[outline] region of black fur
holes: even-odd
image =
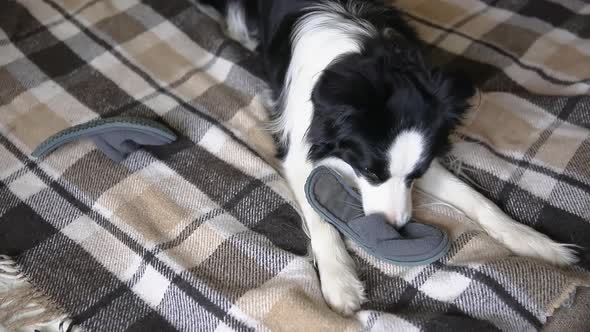
[[[373,183],[381,183],[389,178],[387,150],[400,132],[410,129],[418,129],[426,135],[428,152],[421,163],[407,179],[408,184],[425,172],[433,158],[440,156],[449,149],[449,136],[458,125],[469,107],[467,100],[476,92],[468,79],[426,65],[421,54],[421,44],[413,28],[407,24],[396,9],[377,0],[331,0],[337,2],[365,2],[365,8],[361,14],[340,14],[350,21],[361,19],[368,21],[381,32],[377,37],[362,40],[363,53],[346,55],[327,67],[313,90],[314,115],[307,138],[311,144],[309,158],[315,161],[330,157],[338,157],[352,166],[359,175],[363,175]],[[238,1],[245,6],[250,22],[255,22],[251,30],[256,31],[260,44],[259,51],[263,58],[269,84],[277,98],[284,88],[285,76],[291,57],[291,35],[296,20],[309,11],[309,6],[318,3],[318,0],[233,0],[221,1],[213,0],[218,9],[229,1]],[[275,110],[280,114],[282,104]]]
[[[312,147],[310,154],[311,160],[319,160],[329,157],[339,157],[374,183],[384,182],[390,177],[388,170],[389,157],[385,154],[399,132],[410,129],[417,129],[426,135],[427,142],[426,156],[407,180],[408,184],[425,172],[433,158],[443,155],[449,148],[449,136],[461,121],[469,106],[467,101],[474,93],[474,88],[466,79],[443,72],[439,69],[430,69],[424,63],[416,45],[398,46],[404,43],[388,43],[369,41],[365,52],[346,56],[328,68],[318,82],[313,92],[314,116],[308,134]]]

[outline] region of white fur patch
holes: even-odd
[[[389,151],[390,163],[390,172],[393,177],[397,177],[404,178],[414,170],[423,157],[423,153],[425,149],[425,141],[423,136],[418,130],[411,130],[409,131],[405,131],[399,134],[393,143]]]
[[[312,91],[322,72],[336,59],[344,54],[357,53],[361,51],[361,37],[375,35],[376,31],[370,25],[345,19],[334,11],[346,11],[341,5],[333,3],[329,5],[318,5],[312,8],[317,10],[302,17],[296,24],[292,37],[292,55],[285,81],[285,88],[280,98],[284,108],[280,118],[273,125],[273,129],[282,134],[283,139],[291,138],[291,143],[302,141],[309,126],[313,115],[313,106],[311,100]]]
[[[406,179],[409,174],[413,172],[423,157],[423,152],[425,148],[423,135],[418,130],[411,130],[400,133],[395,140],[389,150],[389,157],[391,178],[384,183],[377,185],[372,184],[364,179],[360,179],[359,183],[363,200],[363,208],[366,214],[379,213],[384,214],[389,222],[399,227],[403,226],[410,220],[412,208],[411,190],[406,183]]]
[[[240,3],[232,1],[228,3],[226,16],[227,28],[227,33],[229,37],[241,43],[243,46],[252,51],[256,49],[258,42],[252,38],[251,38],[247,24],[247,21],[245,9]]]
[[[292,38],[292,58],[287,72],[284,91],[280,99],[283,109],[281,117],[273,124],[274,130],[281,133],[282,137],[289,140],[289,148],[283,164],[284,174],[301,208],[311,240],[313,253],[319,269],[323,295],[330,306],[339,313],[350,315],[359,309],[364,297],[363,285],[359,280],[355,270],[354,262],[349,255],[339,233],[329,224],[322,220],[307,202],[304,189],[305,182],[314,166],[307,158],[310,146],[304,137],[311,123],[313,112],[311,97],[312,91],[321,73],[336,59],[345,54],[359,52],[361,48],[360,42],[361,36],[372,35],[372,31],[358,22],[343,19],[341,15],[334,12],[339,5],[333,4],[329,6],[321,5],[317,6],[315,11],[302,17],[296,24]],[[336,10],[346,10],[341,6]]]
[[[411,215],[411,190],[407,187],[403,178],[397,177],[392,177],[383,184],[376,186],[361,178],[359,182],[362,196],[364,214],[379,213],[385,215],[388,221],[397,227],[402,227],[408,222]]]

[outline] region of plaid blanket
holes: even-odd
[[[265,89],[258,58],[224,36],[219,24],[186,0],[19,0],[0,3],[0,253],[14,256],[27,280],[69,314],[75,323],[88,330],[339,330],[540,330],[555,308],[568,304],[577,286],[589,282],[590,248],[590,67],[587,60],[590,53],[590,5],[578,0],[397,1],[400,7],[429,44],[427,53],[435,63],[462,68],[474,77],[482,90],[473,115],[461,133],[448,167],[459,159],[461,175],[515,218],[561,241],[580,244],[582,261],[579,266],[564,270],[533,260],[514,256],[458,212],[418,194],[416,217],[448,229],[453,242],[449,253],[437,263],[416,267],[397,267],[374,259],[352,246],[369,298],[355,318],[343,318],[330,311],[323,300],[313,263],[305,256],[308,242],[289,190],[276,169],[272,140],[261,128],[266,116],[262,100]],[[38,143],[60,130],[98,117],[133,115],[155,119],[175,129],[181,138],[172,145],[138,150],[121,163],[112,163],[89,142],[72,143],[38,161],[29,156]]]

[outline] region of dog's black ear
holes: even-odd
[[[431,87],[433,95],[437,98],[440,106],[440,110],[444,113],[448,127],[453,128],[460,124],[461,121],[471,106],[470,99],[475,95],[476,91],[475,87],[471,80],[464,74],[457,72],[444,72],[438,68],[431,71]]]
[[[334,107],[338,107],[339,113],[350,113],[350,107],[360,111],[364,111],[381,106],[374,103],[384,98],[379,95],[385,95],[386,91],[386,87],[379,83],[382,75],[377,69],[375,59],[356,54],[352,54],[341,58],[336,61],[323,71],[312,92],[312,100],[315,106],[328,109],[332,112]]]
[[[346,135],[345,133],[350,126],[349,119],[353,110],[350,106],[335,104],[331,103],[331,100],[325,100],[315,97],[321,101],[316,101],[313,119],[307,132],[306,137],[311,146],[309,152],[309,156],[311,160],[318,160],[334,154],[339,148],[339,143]]]

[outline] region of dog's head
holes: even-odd
[[[466,79],[425,65],[417,48],[413,45],[397,46],[389,44],[381,44],[368,48],[360,54],[347,55],[330,65],[322,74],[313,90],[314,117],[307,136],[311,144],[310,158],[316,161],[331,157],[339,158],[354,169],[363,199],[364,213],[382,213],[396,226],[402,227],[411,217],[411,190],[413,182],[424,174],[434,158],[443,154],[450,148],[449,135],[460,123],[469,106],[469,100],[475,92],[473,85]]]

